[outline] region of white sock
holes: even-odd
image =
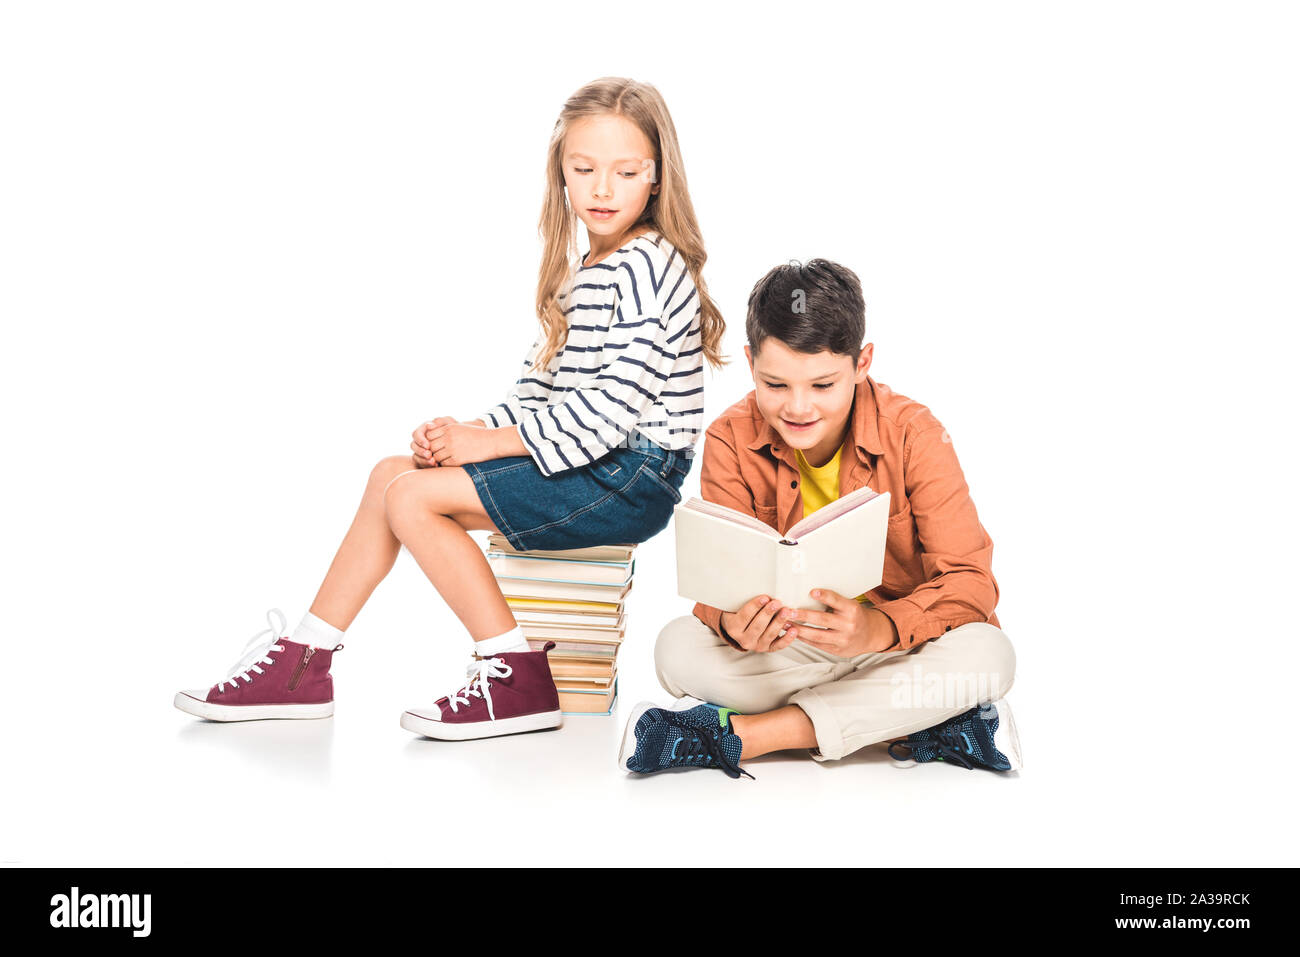
[[[337,629],[318,617],[308,612],[290,639],[295,642],[329,650],[335,647],[344,634],[343,630]]]
[[[515,629],[498,636],[481,640],[475,642],[475,652],[482,657],[490,657],[503,653],[527,652],[531,650],[521,629],[516,625]]]

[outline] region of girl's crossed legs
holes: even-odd
[[[472,478],[462,467],[417,468],[411,455],[396,455],[381,460],[372,470],[360,506],[309,611],[339,630],[347,630],[378,584],[393,568],[400,548],[405,545],[433,585],[476,641],[504,634],[515,627],[515,621],[482,550],[468,534],[469,530],[498,530],[483,508]]]

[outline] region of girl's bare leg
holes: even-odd
[[[463,469],[417,469],[411,455],[398,455],[381,460],[372,471],[359,508],[310,609],[312,613],[334,627],[347,630],[380,581],[392,570],[402,543],[389,526],[385,495],[396,478],[404,473],[445,472],[455,471],[462,477],[474,499],[474,509],[453,511],[451,518],[462,530],[462,537],[472,545],[464,529],[496,529],[482,510],[470,479]],[[491,633],[498,634],[514,627],[512,615],[507,626]],[[504,600],[497,589],[496,596],[504,607]]]
[[[516,627],[516,622],[480,546],[467,534],[470,529],[497,530],[482,505],[470,475],[460,467],[435,467],[402,474],[390,482],[384,496],[388,525],[393,535],[405,545],[448,606],[455,613],[475,641],[498,636]]]
[[[389,483],[401,473],[417,468],[411,455],[398,455],[383,459],[372,470],[357,513],[326,575],[309,612],[335,627],[346,631],[378,584],[394,566],[401,545],[389,528],[384,507],[384,494]]]

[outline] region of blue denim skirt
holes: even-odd
[[[513,547],[522,550],[565,550],[609,544],[638,544],[651,538],[669,525],[674,506],[681,501],[680,489],[693,461],[693,449],[673,451],[648,443],[635,448],[615,448],[592,464],[544,476],[530,456],[515,456],[465,465],[487,514]]]

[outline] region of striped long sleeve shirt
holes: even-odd
[[[579,268],[558,300],[569,324],[565,345],[544,370],[532,365],[542,339],[535,341],[506,400],[483,414],[482,420],[491,427],[517,426],[524,445],[545,476],[593,463],[613,448],[649,442],[674,451],[693,447],[703,427],[704,379],[699,296],[689,271],[669,240],[652,231],[637,237],[599,263]]]

